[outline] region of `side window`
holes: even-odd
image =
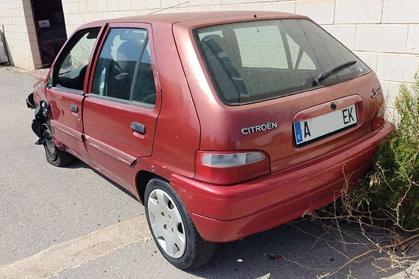
[[[94,94],[125,100],[131,100],[154,104],[155,100],[155,91],[153,71],[151,65],[150,50],[147,43],[147,31],[143,29],[114,28],[110,30],[100,54],[95,71],[92,92]]]
[[[262,26],[252,26],[234,29],[238,43],[243,67],[258,68],[288,69],[288,65],[287,61],[285,48],[278,26],[274,25],[266,25]]]
[[[83,90],[84,80],[90,56],[99,33],[99,29],[92,29],[85,31],[81,31],[73,37],[73,43],[70,41],[70,47],[63,53],[64,57],[58,64],[54,71],[54,85],[58,85],[66,88],[78,90]]]

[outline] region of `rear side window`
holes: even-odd
[[[123,100],[132,101],[136,101],[151,105],[155,104],[155,98],[156,94],[155,90],[154,77],[151,62],[151,55],[148,41],[147,30],[140,29],[115,28],[110,30],[100,54],[94,74],[92,93],[102,96]]]
[[[312,83],[319,75],[349,61],[356,61],[355,64],[327,78],[322,84],[326,86],[355,78],[368,72],[369,68],[358,58],[340,43],[322,29],[310,21],[301,19],[288,19],[284,20],[271,20],[236,23],[212,26],[198,29],[194,31],[197,42],[215,86],[221,98],[226,104],[237,105],[275,98],[308,90],[316,86]]]

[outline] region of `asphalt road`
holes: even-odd
[[[211,263],[197,271],[187,273],[176,269],[165,261],[150,238],[146,225],[142,205],[124,192],[116,185],[80,162],[69,168],[55,168],[46,162],[42,147],[34,145],[36,138],[29,127],[34,113],[26,108],[24,101],[36,80],[27,74],[0,67],[0,274],[0,278],[207,278],[314,278],[322,274],[334,271],[349,260],[345,255],[354,256],[366,249],[365,245],[353,245],[345,251],[336,234],[311,221],[302,219],[276,229],[250,237],[238,242],[222,245]],[[385,273],[373,266],[370,257],[361,261],[355,262],[334,275],[333,278],[351,277],[356,278],[378,278],[403,275],[402,269]],[[347,239],[360,237],[359,229],[342,224]]]

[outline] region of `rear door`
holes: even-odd
[[[78,31],[73,35],[60,54],[55,64],[46,89],[47,93],[47,98],[50,105],[52,116],[51,123],[53,130],[54,138],[58,144],[64,145],[73,153],[79,156],[83,156],[84,147],[82,141],[83,124],[82,121],[82,103],[84,96],[86,73],[88,70],[90,60],[100,31],[100,27]]]
[[[127,173],[138,158],[151,155],[152,151],[155,128],[160,106],[160,97],[156,66],[152,42],[151,26],[146,24],[131,24],[125,23],[109,25],[96,58],[88,93],[84,99],[83,108],[83,120],[86,146],[89,156],[101,170],[114,180],[124,185],[130,184],[130,177]]]

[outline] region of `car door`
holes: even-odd
[[[160,90],[152,42],[151,26],[147,24],[114,24],[109,25],[96,57],[88,92],[83,103],[83,118],[86,148],[89,156],[105,174],[122,185],[130,185],[132,177],[128,174],[130,169],[138,158],[151,155],[152,151],[155,128],[160,108]]]
[[[82,119],[82,103],[84,96],[86,74],[95,44],[100,32],[100,27],[77,31],[64,47],[53,66],[46,88],[47,99],[51,110],[51,124],[55,142],[59,145],[64,145],[68,151],[82,158],[85,150],[82,139],[83,126]]]

